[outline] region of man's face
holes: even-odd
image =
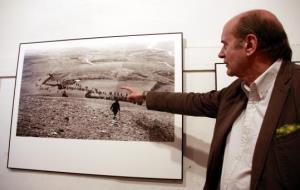
[[[218,55],[220,58],[224,59],[224,63],[226,64],[227,70],[227,75],[232,76],[242,77],[247,68],[247,62],[246,55],[244,49],[244,44],[242,40],[241,39],[237,39],[233,34],[233,32],[234,22],[230,22],[225,25],[225,26],[223,30],[221,38],[221,42],[223,43],[223,46],[221,50]]]

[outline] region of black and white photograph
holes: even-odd
[[[24,136],[58,138],[90,139],[136,141],[149,141],[166,142],[174,140],[174,118],[173,114],[147,110],[145,105],[136,105],[127,101],[127,93],[121,86],[133,86],[149,91],[174,91],[174,41],[168,40],[135,41],[129,42],[122,40],[92,39],[84,40],[70,41],[62,41],[37,44],[37,49],[34,44],[23,44],[33,46],[25,50],[24,55],[17,128],[17,136]]]
[[[182,92],[182,33],[171,33],[167,34],[155,34],[103,37],[24,43],[20,44],[19,59],[15,92],[11,134],[11,161],[16,154],[22,153],[17,151],[19,146],[24,150],[32,148],[36,142],[41,143],[39,149],[48,148],[58,144],[79,148],[83,144],[98,144],[100,148],[105,143],[105,151],[109,151],[108,155],[120,154],[120,151],[111,152],[116,146],[119,151],[120,143],[129,147],[151,145],[157,143],[161,146],[177,147],[178,156],[182,156],[181,149],[182,123],[181,116],[163,112],[147,110],[145,102],[137,104],[128,101],[127,97],[129,93],[126,87],[130,86],[138,88],[144,91],[157,91]],[[66,172],[65,170],[52,168],[50,164],[46,164],[48,168],[40,170],[50,170]],[[95,174],[114,175],[114,172],[104,172],[100,170]],[[96,173],[84,169],[80,172],[75,169],[70,172],[88,173]],[[31,165],[31,169],[43,168],[43,162],[40,166]],[[90,149],[86,154],[93,153],[99,149]],[[97,162],[108,160],[103,157]],[[20,168],[27,168],[22,163]],[[78,154],[83,153],[78,148]],[[75,147],[74,142],[80,145]],[[131,154],[129,150],[126,154]],[[117,175],[127,175],[122,173]]]

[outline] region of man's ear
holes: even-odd
[[[251,55],[256,51],[258,43],[257,37],[253,34],[248,34],[245,39],[245,43],[244,46],[246,53],[247,56],[250,56]]]

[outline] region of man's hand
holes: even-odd
[[[136,103],[140,105],[142,104],[145,99],[145,96],[143,95],[143,91],[142,91],[139,89],[127,86],[122,86],[121,89],[127,90],[129,93],[127,97],[127,100],[131,102]]]

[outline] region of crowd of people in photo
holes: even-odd
[[[46,90],[50,91],[51,89],[49,88],[53,87],[57,87],[57,94],[61,94],[62,97],[69,97],[70,91],[76,90],[79,91],[85,91],[84,97],[87,98],[92,98],[109,100],[128,101],[127,99],[128,93],[124,92],[107,90],[108,89],[89,88],[88,86],[84,86],[79,82],[80,80],[71,79],[67,80],[59,80],[53,75],[55,74],[49,74],[49,77],[42,82],[41,85],[36,84],[37,87],[38,85],[40,90]]]

